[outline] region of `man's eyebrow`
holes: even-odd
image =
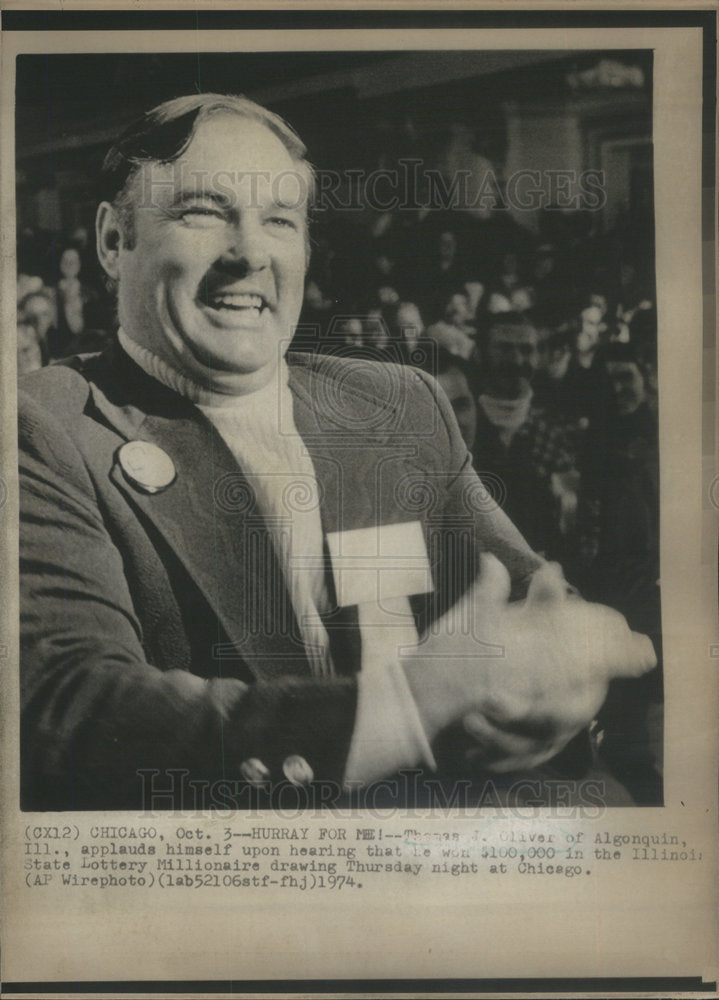
[[[205,201],[210,201],[219,207],[224,209],[228,207],[230,203],[226,195],[211,191],[207,191],[202,189],[189,188],[180,190],[174,194],[171,204],[174,207],[186,203],[200,200]]]
[[[220,209],[225,210],[232,207],[233,201],[227,194],[199,188],[185,188],[174,193],[170,206],[174,208],[190,203],[200,201],[210,201]],[[297,199],[284,199],[280,198],[274,199],[265,207],[265,211],[295,211],[303,214],[306,208],[306,199],[301,197]]]

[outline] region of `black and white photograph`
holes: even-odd
[[[669,100],[677,59],[659,31],[518,31],[434,32],[398,14],[384,32],[339,30],[330,42],[254,14],[247,29],[192,31],[118,31],[103,44],[100,13],[64,32],[17,30],[13,99],[3,98],[14,141],[3,170],[14,170],[13,228],[4,235],[17,336],[4,334],[6,405],[19,440],[2,476],[18,547],[7,550],[18,576],[7,592],[18,638],[2,646],[17,730],[5,796],[22,831],[24,889],[35,902],[63,892],[87,919],[99,905],[103,940],[115,891],[177,902],[194,886],[203,942],[241,888],[246,915],[293,898],[285,918],[334,898],[331,923],[309,924],[279,965],[214,960],[218,979],[291,981],[294,948],[310,950],[297,979],[338,984],[344,976],[466,983],[558,975],[533,898],[529,946],[516,970],[505,956],[523,898],[548,887],[563,935],[577,922],[577,950],[560,975],[596,977],[690,975],[615,942],[638,926],[628,901],[610,919],[609,886],[641,884],[643,913],[667,874],[677,906],[709,863],[703,826],[682,828],[673,807],[699,812],[701,796],[680,780],[697,754],[705,775],[717,733],[707,725],[717,678],[700,694],[691,637],[713,636],[692,596],[716,586],[715,489],[707,463],[711,369],[700,372],[702,277],[684,267],[700,254],[686,239],[701,190],[701,101],[687,128],[699,151],[698,175],[672,189],[665,177],[675,156],[662,115],[681,117]],[[462,902],[437,939],[445,947],[435,968],[422,919],[404,963],[396,949],[347,958],[354,909],[368,939],[389,923],[386,909],[372,926],[382,878],[390,891],[446,916],[455,890]],[[483,958],[451,930],[485,890],[495,956]],[[64,993],[79,965],[59,948],[48,980]],[[710,479],[709,492],[684,503],[684,461]],[[188,974],[190,955],[178,959],[179,977],[208,984],[211,945]],[[118,980],[118,959],[99,960],[100,946],[85,961],[107,985]],[[706,281],[704,276],[704,365],[714,347]],[[713,537],[691,583],[686,564]],[[140,978],[152,962],[138,949]],[[693,945],[712,939],[707,923]]]
[[[266,785],[281,797],[317,782],[328,801],[353,788],[374,804],[494,804],[512,797],[552,806],[552,791],[615,805],[661,805],[662,748],[658,412],[652,154],[652,53],[645,51],[526,52],[288,53],[278,74],[275,54],[152,55],[22,56],[17,76],[18,368],[21,373],[23,647],[23,805],[32,810],[250,804]]]

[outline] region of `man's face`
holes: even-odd
[[[637,365],[632,362],[623,362],[613,361],[607,363],[607,369],[612,385],[617,410],[621,416],[626,416],[636,411],[645,398],[645,386],[644,379]]]
[[[302,303],[306,258],[306,180],[279,139],[261,123],[229,114],[218,114],[201,123],[184,154],[170,164],[147,163],[133,180],[135,246],[121,245],[118,262],[120,323],[132,338],[202,385],[230,395],[258,388],[270,381],[294,331]]]
[[[468,449],[471,450],[475,441],[477,411],[475,401],[470,391],[466,377],[461,371],[451,366],[446,372],[438,375],[437,379],[451,404],[464,441]]]
[[[539,361],[537,332],[530,327],[503,327],[490,330],[487,362],[488,370],[492,385],[499,395],[508,398],[516,398],[526,390],[533,376]]]

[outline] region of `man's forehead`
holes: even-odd
[[[144,197],[150,189],[154,201],[165,204],[183,197],[209,196],[220,202],[255,201],[259,204],[273,203],[295,208],[304,207],[308,199],[309,174],[303,162],[295,160],[279,138],[261,121],[223,111],[200,122],[185,150],[173,161],[148,161],[142,165],[134,180],[134,193]]]
[[[277,134],[263,122],[251,117],[223,110],[214,113],[199,121],[190,140],[180,158],[211,159],[217,156],[241,159],[245,162],[251,162],[256,158],[258,166],[264,162],[276,160],[280,167],[292,162],[291,154]]]

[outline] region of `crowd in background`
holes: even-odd
[[[535,548],[560,561],[582,589],[598,599],[620,603],[635,627],[649,631],[647,591],[656,595],[658,537],[657,336],[651,234],[629,222],[600,237],[587,231],[586,218],[547,210],[536,235],[505,217],[480,220],[446,213],[400,217],[379,216],[365,231],[331,218],[316,239],[303,313],[293,346],[414,364],[437,375],[452,403],[478,472]],[[636,577],[641,564],[644,586]]]
[[[476,217],[459,211],[327,212],[315,222],[303,313],[293,339],[293,348],[416,365],[437,377],[451,403],[478,474],[534,548],[562,564],[568,579],[586,597],[618,608],[636,630],[650,634],[659,647],[659,506],[657,404],[657,337],[651,220],[626,217],[609,232],[597,232],[593,214],[548,209],[541,212],[534,231],[517,224],[505,211]],[[75,353],[99,350],[113,338],[116,325],[113,301],[103,282],[87,230],[80,227],[69,236],[22,229],[18,246],[18,372],[26,372]],[[656,801],[654,762],[647,748],[647,720],[661,693],[657,671],[647,679],[614,685],[603,714],[604,753],[638,801]]]
[[[114,304],[102,278],[98,262],[86,228],[80,226],[70,235],[23,226],[18,237],[17,254],[18,375],[72,355],[101,349],[109,342],[116,326]]]
[[[658,425],[657,418],[657,330],[652,219],[626,216],[608,232],[595,233],[592,214],[548,209],[540,214],[538,232],[529,231],[501,212],[482,217],[448,212],[376,214],[364,228],[339,216],[329,217],[316,236],[303,313],[295,347],[418,365],[437,377],[450,401],[476,469],[489,491],[536,549],[562,565],[569,580],[586,597],[620,609],[633,628],[651,635],[660,654]],[[605,753],[638,802],[656,800],[657,790],[647,733],[647,718],[661,694],[658,670],[646,680],[613,685],[601,722]]]

